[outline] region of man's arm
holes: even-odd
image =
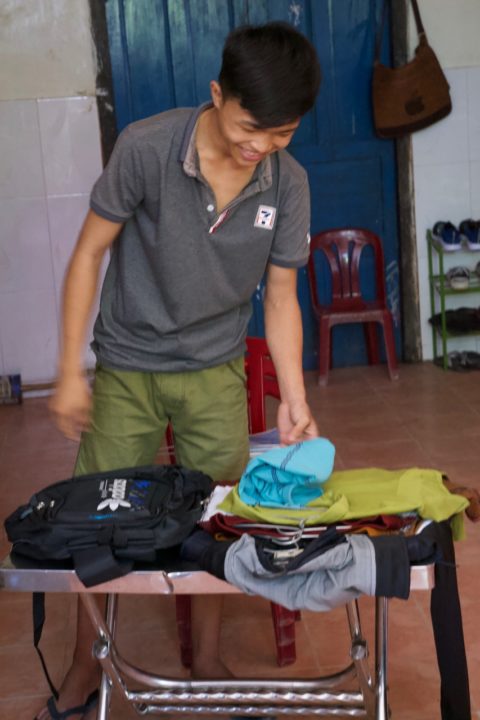
[[[296,292],[297,276],[296,269],[284,268],[270,264],[267,270],[266,292],[264,302],[266,337],[269,348],[276,370],[280,389],[281,401],[278,411],[277,420],[281,443],[289,444],[318,436],[318,430],[306,400],[302,366],[302,349],[303,335],[301,314]]]
[[[85,337],[96,294],[100,268],[105,254],[121,230],[122,224],[109,221],[89,210],[68,268],[64,285],[63,300],[61,350],[59,361],[59,373],[56,391],[50,403],[50,408],[61,431],[70,439],[77,440],[81,432],[88,427],[91,403],[90,393],[82,362]]]

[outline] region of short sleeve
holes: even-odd
[[[273,264],[283,267],[303,267],[308,262],[310,237],[310,192],[307,177],[304,173],[301,180],[291,184],[287,190],[281,196],[274,240],[269,260]]]
[[[119,136],[109,161],[102,174],[93,187],[90,199],[90,207],[99,215],[114,222],[124,222],[130,218],[144,197],[144,176],[141,159],[140,150],[135,140],[135,135],[128,126]]]

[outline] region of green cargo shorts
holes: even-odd
[[[168,422],[172,424],[175,440],[175,453],[177,462],[186,467],[203,471],[217,481],[233,481],[240,477],[248,461],[248,424],[244,361],[242,357],[219,366],[198,371],[175,373],[142,372],[113,370],[99,366],[96,371],[93,392],[93,408],[91,426],[88,432],[83,433],[75,469],[76,475],[118,468],[153,464],[161,446],[165,444],[165,432]]]

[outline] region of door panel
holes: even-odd
[[[362,226],[377,232],[383,239],[390,304],[395,312],[397,349],[400,353],[399,291],[394,142],[377,139],[373,132],[370,95],[375,33],[384,0],[188,0],[107,0],[107,14],[118,127],[122,128],[130,122],[178,106],[195,106],[209,98],[209,81],[218,77],[224,38],[231,28],[246,23],[258,24],[271,20],[283,20],[292,24],[309,37],[317,49],[323,72],[322,86],[314,109],[303,119],[289,149],[308,172],[312,199],[312,234],[331,227]],[[317,331],[312,313],[306,269],[299,271],[299,296],[304,324],[304,367],[314,368],[317,360]],[[361,330],[345,327],[336,329],[334,343],[334,361],[337,366],[367,362]],[[253,312],[250,334],[264,335],[261,284],[253,299]],[[384,60],[388,60],[388,40],[383,46]],[[326,279],[322,293],[329,288]]]

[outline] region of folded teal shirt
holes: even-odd
[[[321,484],[327,480],[333,471],[335,449],[332,443],[324,438],[316,438],[296,444],[271,450],[251,460],[240,480],[238,490],[241,500],[248,505],[261,505],[267,507],[302,507],[323,493]]]

